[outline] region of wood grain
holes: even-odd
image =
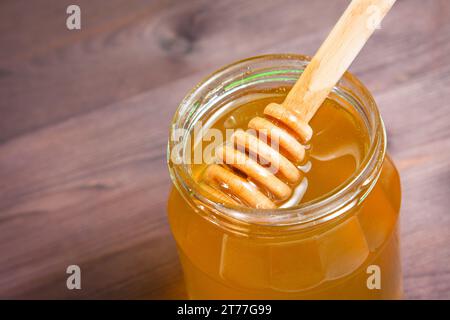
[[[167,1],[163,0],[143,1],[77,1],[82,10],[82,31],[68,31],[65,27],[65,8],[72,2],[43,0],[32,4],[23,0],[4,0],[0,5],[0,298],[185,298],[181,271],[166,217],[166,200],[170,182],[165,163],[165,148],[170,120],[183,95],[204,76],[225,64],[252,55],[275,52],[296,52],[312,55],[346,6],[347,1],[305,1],[291,0]],[[450,187],[450,113],[447,103],[450,99],[450,2],[446,0],[399,0],[383,22],[381,32],[376,32],[350,69],[372,90],[382,112],[389,133],[389,150],[401,172],[403,191],[402,222],[402,247],[405,293],[407,298],[450,298]],[[82,268],[83,290],[71,292],[65,288],[65,267],[76,263]]]

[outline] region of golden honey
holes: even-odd
[[[363,122],[355,115],[355,110],[342,108],[338,103],[328,98],[321,107],[311,122],[311,126],[315,132],[307,147],[308,149],[305,160],[297,165],[298,169],[303,173],[304,179],[299,190],[288,199],[279,202],[266,190],[262,190],[280,206],[288,204],[291,206],[319,198],[342,186],[346,180],[352,176],[360,165],[367,152],[369,143],[368,134]],[[281,95],[278,90],[274,90],[272,97],[269,92],[265,92],[264,97],[242,105],[226,113],[215,122],[211,127],[220,131],[225,138],[227,129],[247,129],[247,124],[254,116],[263,116],[263,109],[271,102],[282,102],[287,90],[283,90]],[[193,165],[193,174],[200,184],[203,173],[208,164],[202,163]],[[206,142],[193,146],[193,148],[205,148]],[[226,189],[222,192],[227,193]]]
[[[314,133],[308,145],[305,161],[296,165],[305,177],[289,199],[281,201],[274,200],[279,208],[269,212],[246,208],[243,203],[229,208],[198,188],[202,183],[202,175],[208,163],[180,164],[169,163],[175,185],[169,197],[168,208],[169,221],[178,247],[189,297],[195,299],[399,299],[402,294],[398,233],[398,217],[401,197],[399,176],[390,158],[385,155],[385,142],[384,129],[371,96],[357,80],[347,74],[343,80],[341,92],[336,91],[323,104],[310,123]],[[252,81],[237,80],[243,87],[237,89],[219,77],[218,86],[224,85],[222,93],[226,96],[227,88],[232,91],[226,98],[228,102],[218,101],[212,109],[194,121],[201,121],[225,134],[226,129],[246,129],[250,119],[263,113],[264,107],[271,102],[281,102],[306,62],[305,57],[280,55],[260,57],[238,63],[226,68],[225,80],[230,77],[230,70],[239,73],[243,65],[252,65],[253,73],[246,75]],[[191,154],[198,148],[205,148],[205,142],[190,144]],[[266,68],[259,68],[264,61]]]

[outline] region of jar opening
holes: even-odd
[[[356,109],[367,128],[370,139],[369,149],[358,168],[350,179],[344,183],[339,190],[316,199],[287,208],[267,209],[255,209],[246,207],[220,204],[209,199],[201,193],[188,164],[184,161],[187,155],[184,143],[194,128],[195,124],[215,113],[236,97],[243,96],[256,85],[260,87],[294,84],[308,63],[309,57],[290,54],[279,54],[254,57],[231,64],[217,71],[198,84],[182,101],[174,117],[171,127],[168,148],[168,166],[173,183],[183,197],[197,212],[207,210],[215,215],[214,219],[223,219],[237,222],[271,226],[307,225],[327,221],[343,214],[363,201],[377,181],[385,155],[386,137],[384,126],[376,105],[370,93],[357,78],[347,72],[333,90],[331,98]],[[176,131],[181,128],[185,129],[183,137],[177,136]]]

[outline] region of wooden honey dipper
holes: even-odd
[[[341,17],[289,93],[282,104],[269,103],[263,111],[267,118],[255,117],[248,123],[248,127],[259,132],[263,132],[272,140],[278,141],[279,146],[285,150],[286,157],[255,136],[242,130],[236,131],[231,138],[232,144],[226,144],[216,149],[216,157],[227,165],[243,173],[265,189],[276,199],[285,200],[293,193],[290,185],[299,183],[302,178],[301,172],[294,164],[302,161],[305,156],[305,144],[311,139],[313,131],[308,123],[352,62],[396,0],[353,0]],[[218,164],[212,164],[207,167],[203,174],[203,185],[209,193],[227,203],[238,203],[213,186],[222,185],[235,197],[251,207],[265,209],[276,208],[275,203],[248,180]],[[235,145],[252,153],[270,163],[276,163],[278,171],[286,182],[243,152],[236,150]],[[276,121],[282,124],[277,126]]]

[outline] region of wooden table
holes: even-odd
[[[85,0],[75,1],[81,8],[82,30],[69,32],[66,27],[66,7],[74,1],[59,0],[34,2],[13,0],[3,0],[0,6],[0,298],[185,298],[181,272],[166,216],[166,201],[170,183],[165,161],[165,149],[170,120],[184,94],[204,76],[223,65],[244,57],[272,52],[298,52],[312,55],[345,7],[347,1],[252,0],[238,1],[153,1]],[[350,69],[372,90],[382,112],[389,133],[389,150],[401,172],[403,191],[402,224],[402,250],[406,298],[450,298],[450,108],[450,0],[400,0]],[[78,264],[82,271],[82,290],[66,290],[66,266]]]

